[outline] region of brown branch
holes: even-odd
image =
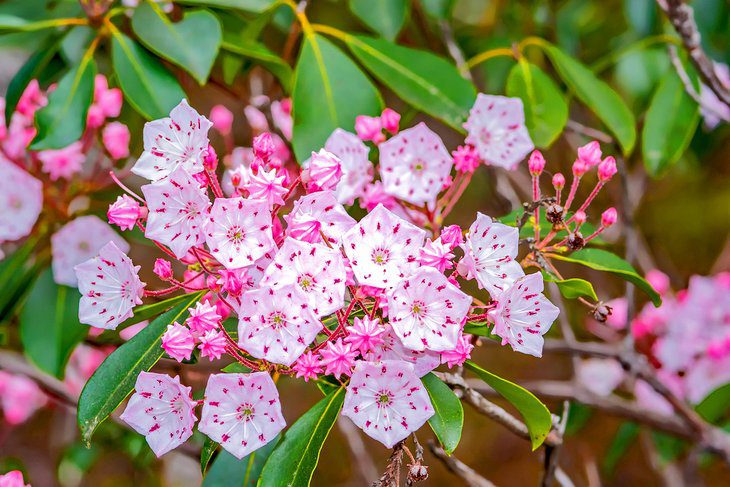
[[[562,445],[556,446],[548,446],[545,448],[544,473],[541,483],[541,487],[548,487],[553,484],[558,467],[559,454]],[[561,416],[560,421],[557,427],[557,431],[561,437],[564,437],[565,431],[567,426],[567,422],[570,409],[570,401],[565,400],[563,406],[563,412]]]
[[[445,451],[432,440],[429,440],[428,445],[432,454],[438,459],[453,473],[460,477],[469,487],[496,487],[493,483],[480,475],[470,467],[459,460],[453,455],[449,456]]]
[[[23,375],[34,381],[47,395],[65,405],[75,409],[79,399],[74,395],[70,393],[66,385],[61,381],[41,371],[28,363],[20,353],[4,350],[0,351],[0,369],[5,370],[11,373]]]
[[[399,483],[400,473],[405,445],[405,440],[402,440],[394,446],[392,453],[388,460],[386,468],[383,474],[377,481],[373,482],[372,487],[397,487]]]

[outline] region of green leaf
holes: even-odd
[[[67,362],[74,348],[88,333],[89,327],[78,322],[78,307],[81,296],[77,289],[58,285],[54,282],[51,270],[47,270],[36,281],[28,296],[20,316],[20,335],[25,355],[42,370],[58,378],[63,378]]]
[[[289,65],[281,58],[272,52],[264,45],[254,40],[240,40],[235,43],[229,42],[223,42],[221,47],[226,51],[237,54],[244,57],[252,59],[265,67],[278,78],[284,88],[288,93],[291,89],[292,75],[292,71]]]
[[[126,36],[115,30],[113,34],[112,45],[112,62],[122,90],[127,100],[135,109],[139,113],[148,120],[163,118],[184,98],[185,94],[176,78],[165,69],[157,60],[138,44]]]
[[[222,40],[222,30],[217,18],[210,12],[203,10],[187,12],[182,20],[176,23],[172,23],[160,7],[152,2],[143,2],[135,9],[132,21],[132,27],[141,42],[152,51],[190,73],[200,85],[204,85],[207,80],[216,57]]]
[[[700,118],[699,105],[686,92],[682,82],[674,70],[670,70],[664,77],[651,100],[646,116],[642,133],[642,152],[644,163],[648,173],[653,176],[659,176],[679,159],[688,147],[696,130]]]
[[[447,453],[451,454],[457,447],[461,438],[463,423],[463,408],[460,400],[447,385],[432,373],[424,375],[421,379],[429,394],[435,413],[428,421],[431,427]]]
[[[37,112],[35,120],[37,130],[37,134],[30,147],[33,150],[58,149],[63,148],[80,139],[85,129],[87,113],[93,99],[94,83],[94,78],[96,74],[96,67],[92,55],[86,55],[81,61],[62,77],[56,88],[48,97],[48,104]]]
[[[187,315],[187,309],[200,299],[202,292],[187,294],[189,299],[157,318],[130,340],[119,347],[102,363],[89,380],[82,391],[79,400],[77,418],[84,442],[88,445],[96,427],[110,415],[134,388],[137,377],[141,371],[149,371],[165,353],[161,347],[161,338],[168,325],[176,321],[183,321]]]
[[[714,390],[701,401],[695,408],[697,412],[702,418],[711,423],[716,423],[727,413],[730,408],[730,384],[727,384]]]
[[[228,487],[232,486],[249,487],[255,486],[260,476],[265,463],[278,444],[281,437],[278,435],[268,443],[240,460],[222,449],[215,459],[203,481],[201,487]]]
[[[550,254],[550,258],[554,258],[560,260],[580,264],[595,270],[603,271],[612,273],[632,283],[648,295],[656,307],[661,306],[661,297],[645,279],[640,276],[631,264],[613,253],[601,249],[589,248],[584,248],[568,255]]]
[[[323,445],[338,416],[344,402],[345,388],[341,387],[321,400],[295,422],[285,433],[282,440],[273,452],[264,466],[257,486],[263,487],[298,486],[308,486],[318,462],[320,453]]]
[[[585,280],[578,278],[559,279],[553,275],[543,272],[544,281],[556,283],[562,295],[568,299],[576,299],[580,297],[587,297],[595,301],[599,301],[591,283]]]
[[[530,392],[522,387],[483,369],[472,362],[467,360],[465,367],[475,372],[478,376],[518,410],[524,420],[530,434],[533,451],[544,442],[552,427],[552,418],[550,412],[545,405]]]
[[[209,464],[219,445],[219,444],[214,441],[208,437],[206,437],[201,451],[200,462],[200,466],[202,475],[205,476],[208,469]]]
[[[428,52],[397,45],[386,40],[348,34],[343,38],[356,58],[377,78],[396,93],[402,99],[416,108],[443,121],[459,132],[465,131],[462,126],[476,98],[476,91],[473,85],[461,76],[455,66],[445,59]]]
[[[631,153],[635,145],[636,139],[636,124],[633,114],[618,94],[606,83],[595,76],[591,70],[553,45],[548,44],[544,48],[554,67],[564,82],[586,106],[588,106],[615,136],[625,154]]]
[[[70,65],[78,63],[82,60],[85,53],[96,35],[96,31],[88,26],[76,26],[69,30],[61,42],[61,53],[66,63]]]
[[[536,146],[543,148],[549,147],[562,132],[568,120],[568,105],[563,94],[553,80],[538,67],[522,59],[511,70],[506,83],[506,92],[508,96],[521,98],[523,102],[527,127]]]
[[[237,10],[254,13],[261,13],[267,10],[275,3],[280,3],[274,0],[176,0],[175,3],[186,5],[212,7],[223,9],[228,9]]]
[[[182,302],[186,302],[190,299],[190,294],[182,294],[164,300],[143,305],[135,308],[134,315],[120,324],[116,329],[118,331],[133,325],[152,318]]]
[[[381,36],[391,41],[395,40],[402,28],[409,13],[410,2],[406,0],[349,0],[349,5],[352,12],[368,27]]]
[[[421,5],[427,14],[437,19],[447,19],[450,15],[454,4],[454,0],[419,0]]]
[[[296,157],[300,163],[309,158],[312,151],[319,150],[334,129],[340,127],[346,130],[353,130],[356,115],[378,115],[382,109],[383,103],[377,88],[343,52],[328,40],[317,34],[306,35],[297,64],[293,94],[293,146]]]
[[[608,474],[612,473],[620,460],[631,446],[635,443],[639,433],[639,427],[636,423],[626,422],[620,425],[604,457],[601,465],[603,472]]]
[[[10,255],[0,262],[0,323],[6,322],[14,317],[16,309],[21,306],[27,294],[38,277],[48,265],[48,259],[37,259],[33,255],[34,251],[42,252],[44,249],[36,238],[30,238]]]

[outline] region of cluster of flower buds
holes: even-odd
[[[558,315],[558,309],[544,297],[542,273],[526,274],[517,260],[519,230],[480,213],[466,233],[456,225],[441,227],[441,222],[462,194],[472,173],[459,170],[440,137],[422,123],[400,131],[398,114],[388,109],[377,119],[358,117],[357,135],[338,128],[299,169],[268,132],[257,134],[250,149],[236,148],[224,156],[223,182],[219,181],[208,137],[209,128],[218,126],[223,135],[229,128],[229,120],[216,112],[213,123],[182,101],[166,118],[145,125],[145,150],[131,171],[151,181],[141,187],[142,197],[130,191],[109,207],[109,220],[125,230],[137,225],[167,258],[156,261],[153,271],[169,287],[149,291],[120,242],[109,241],[94,258],[74,267],[82,295],[79,314],[82,322],[111,330],[130,317],[145,296],[161,296],[180,289],[205,294],[184,323],[171,323],[161,342],[167,356],[182,362],[197,353],[212,360],[228,355],[254,372],[247,374],[220,373],[209,377],[198,428],[239,459],[271,440],[286,426],[271,372],[317,381],[329,375],[347,387],[342,414],[349,417],[367,434],[390,447],[424,424],[435,411],[420,378],[444,362],[451,368],[468,360],[477,338],[463,332],[466,323],[491,324],[493,333],[516,351],[541,357],[544,335]],[[187,440],[197,419],[189,387],[164,374],[142,373],[122,418],[143,435],[158,456]],[[476,162],[512,168],[533,149],[526,129],[520,100],[480,94],[465,126],[469,133],[460,151],[472,151]],[[485,295],[476,297],[461,290],[462,283],[473,278]],[[368,213],[357,222],[345,209],[357,200]],[[184,279],[176,279],[168,258],[186,266]],[[379,162],[373,165],[367,140],[378,144]]]

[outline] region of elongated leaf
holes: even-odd
[[[170,74],[159,62],[137,43],[117,31],[113,31],[112,50],[112,62],[122,90],[127,101],[134,107],[136,111],[149,120],[166,117],[172,109],[184,98],[185,94],[175,77]]]
[[[264,12],[274,4],[277,0],[176,0],[175,3],[187,5],[213,7],[223,9],[227,9],[238,10],[246,12],[259,13]]]
[[[527,127],[536,146],[543,148],[549,147],[561,133],[568,121],[568,106],[564,96],[553,80],[538,67],[522,59],[511,70],[507,80],[506,91],[508,96],[521,98],[523,102]]]
[[[96,31],[90,27],[85,26],[76,26],[69,30],[61,42],[61,53],[66,63],[70,64],[79,63],[82,59],[90,44],[96,36]]]
[[[580,297],[587,297],[597,301],[599,300],[591,283],[585,280],[579,278],[559,279],[543,271],[544,280],[548,282],[555,282],[564,298],[572,299],[576,299]]]
[[[241,487],[252,487],[256,485],[266,461],[279,443],[281,436],[279,434],[268,443],[240,460],[224,450],[221,450],[214,460],[207,474],[204,479],[201,487],[228,487],[232,486]]]
[[[237,54],[244,57],[252,59],[265,67],[278,78],[287,92],[291,90],[292,75],[292,71],[289,65],[281,58],[272,52],[264,45],[254,40],[241,40],[235,43],[227,42],[222,43],[222,48],[226,51]]]
[[[648,173],[654,176],[659,176],[680,158],[689,145],[697,127],[700,118],[699,105],[686,92],[683,84],[674,70],[670,70],[664,77],[653,97],[648,108],[642,133],[642,152],[644,163]]]
[[[445,59],[428,52],[397,45],[386,40],[362,36],[347,35],[344,39],[351,51],[366,68],[384,84],[394,91],[400,98],[422,111],[442,120],[456,130],[463,132],[462,124],[466,119],[476,97],[475,88],[469,81],[460,76],[455,66]]]
[[[316,34],[306,36],[296,67],[295,84],[293,90],[293,145],[296,157],[300,163],[309,158],[312,152],[320,149],[334,129],[339,127],[353,131],[356,115],[378,115],[384,104],[376,88],[352,61],[338,48],[328,40]]]
[[[282,440],[270,456],[263,468],[258,485],[262,487],[298,486],[308,486],[318,462],[320,453],[323,445],[338,416],[344,402],[345,388],[341,387],[321,400],[294,423],[285,433]]]
[[[137,377],[141,371],[149,371],[165,353],[161,347],[161,338],[167,326],[175,321],[183,321],[187,315],[187,309],[203,296],[201,292],[188,295],[189,299],[159,317],[111,354],[94,373],[85,386],[79,399],[77,418],[84,442],[88,444],[96,427],[110,415],[134,388]]]
[[[144,45],[157,54],[182,68],[191,74],[201,86],[207,81],[222,40],[222,30],[217,18],[210,12],[203,10],[187,12],[182,20],[176,23],[171,22],[161,8],[152,2],[143,2],[135,9],[132,21],[132,26],[139,39]]]
[[[401,30],[405,22],[409,12],[410,2],[406,0],[349,0],[349,4],[351,11],[373,31],[386,39],[393,41]]]
[[[39,243],[37,239],[32,238],[27,241],[13,253],[0,262],[0,324],[14,317],[16,309],[21,305],[36,279],[48,265],[48,259],[34,261],[33,251],[43,251],[43,244]]]
[[[714,390],[697,405],[695,409],[705,420],[711,423],[715,423],[725,415],[730,409],[730,384],[727,384]]]
[[[63,378],[67,362],[74,348],[88,333],[89,327],[78,322],[78,307],[81,296],[77,289],[58,285],[54,282],[51,270],[47,270],[36,281],[24,305],[20,318],[20,334],[25,354],[40,369],[58,378]]]
[[[200,462],[201,473],[205,476],[208,469],[209,464],[219,445],[219,444],[214,441],[208,437],[206,437],[201,451]]]
[[[78,140],[83,134],[86,124],[87,113],[93,99],[94,83],[94,78],[96,74],[96,66],[92,56],[86,55],[81,62],[61,78],[56,89],[48,97],[48,104],[36,112],[36,120],[37,134],[31,145],[32,150],[57,149],[65,147]]]
[[[545,405],[530,392],[518,385],[504,379],[483,369],[472,362],[468,360],[464,365],[474,372],[486,383],[517,409],[521,415],[529,431],[533,450],[539,447],[544,441],[552,427],[552,420],[550,412]]]
[[[429,394],[435,413],[428,421],[431,427],[447,453],[451,454],[457,447],[461,438],[463,423],[463,408],[460,400],[447,385],[432,373],[429,373],[421,379]]]
[[[612,273],[632,283],[648,295],[656,307],[661,306],[661,297],[646,280],[639,275],[632,265],[613,253],[601,249],[589,248],[584,248],[568,255],[550,254],[551,258],[580,264],[593,269]]]
[[[545,50],[553,65],[564,82],[586,106],[588,106],[615,136],[625,154],[631,153],[635,145],[636,139],[636,124],[633,114],[618,94],[606,83],[595,76],[591,70],[556,47],[548,44]]]
[[[137,307],[134,311],[134,316],[126,320],[115,329],[119,331],[123,329],[154,317],[182,302],[187,302],[190,298],[190,294],[182,294],[162,301],[151,303]]]
[[[427,14],[438,19],[447,19],[450,15],[455,0],[419,0],[421,5]]]

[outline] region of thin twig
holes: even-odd
[[[470,71],[465,58],[463,52],[456,41],[450,24],[446,19],[441,19],[438,24],[445,44],[450,55],[454,60],[461,76],[468,80],[473,82],[473,78]]]

